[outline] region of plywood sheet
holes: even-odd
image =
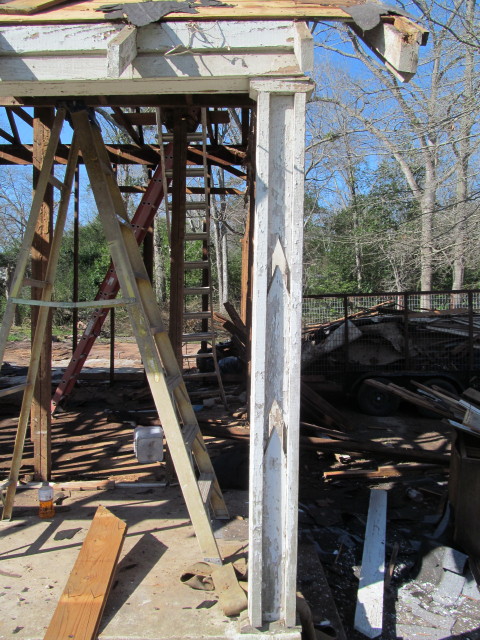
[[[103,610],[110,590],[115,569],[127,529],[126,524],[101,505],[96,513],[48,628],[44,640],[67,640],[73,638],[77,640],[92,640],[96,637]]]

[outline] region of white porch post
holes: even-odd
[[[249,623],[255,627],[277,621],[287,627],[295,626],[296,620],[295,605],[296,583],[300,374],[304,182],[305,108],[307,95],[312,89],[312,83],[306,79],[294,80],[255,79],[250,83],[251,95],[257,102],[256,187],[252,328],[250,488],[249,541]]]

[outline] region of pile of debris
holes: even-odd
[[[477,341],[480,336],[480,317],[467,309],[438,310],[415,312],[399,309],[395,301],[387,301],[354,314],[328,322],[308,326],[303,330],[302,371],[329,374],[341,372],[349,369],[382,368],[393,370],[409,369],[438,371],[449,370],[462,371],[477,367],[480,361]]]

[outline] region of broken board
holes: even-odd
[[[374,638],[382,634],[384,588],[385,560],[386,513],[387,503],[387,491],[378,489],[372,489],[370,495],[370,500],[366,530],[355,617],[354,628],[370,638]]]
[[[93,640],[97,635],[102,614],[111,586],[114,573],[126,533],[127,525],[104,507],[99,506],[59,601],[43,640],[67,640],[73,638],[77,640]]]

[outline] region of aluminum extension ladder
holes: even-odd
[[[30,363],[19,420],[10,474],[2,488],[5,492],[2,519],[11,518],[23,451],[40,354],[50,307],[72,306],[72,303],[52,302],[52,291],[78,153],[82,154],[122,293],[122,299],[103,302],[73,303],[94,308],[125,304],[143,361],[148,381],[187,507],[205,561],[221,564],[222,560],[211,526],[210,513],[217,518],[228,518],[228,512],[172,347],[163,325],[159,308],[155,300],[151,284],[114,175],[100,131],[91,120],[86,108],[70,112],[74,133],[63,184],[51,175],[60,134],[66,113],[64,109],[58,109],[31,208],[31,212],[13,280],[0,332],[0,355],[3,359],[6,342],[13,320],[16,304],[38,304],[40,308],[33,343]],[[42,288],[42,298],[39,302],[20,298],[36,224],[46,187],[49,181],[62,190],[45,282],[36,284]]]

